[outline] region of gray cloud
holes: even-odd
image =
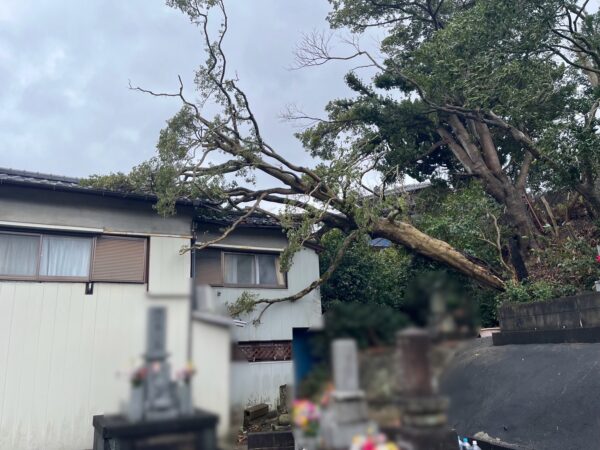
[[[73,0],[41,0],[34,2],[3,0],[0,4],[0,166],[79,176],[128,169],[153,155],[157,136],[165,121],[178,110],[179,104],[173,99],[156,99],[128,90],[128,81],[155,90],[171,91],[177,88],[177,74],[182,75],[190,92],[194,70],[204,59],[200,34],[183,15],[158,1],[142,0],[97,0],[81,2]],[[293,1],[272,0],[236,1],[229,2],[230,30],[226,43],[230,64],[239,74],[242,85],[249,94],[265,134],[272,144],[297,161],[306,161],[307,157],[293,136],[294,125],[279,121],[279,115],[288,104],[297,104],[314,114],[319,114],[329,99],[349,94],[341,81],[348,66],[334,65],[322,68],[291,71],[292,51],[302,32],[325,28],[328,3],[324,0]]]

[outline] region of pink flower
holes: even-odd
[[[595,256],[597,257],[595,258],[598,263],[600,263],[600,255],[597,255],[599,256]]]
[[[375,450],[375,445],[371,439],[370,438],[363,444],[362,449],[363,450]]]

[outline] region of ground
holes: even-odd
[[[491,436],[526,448],[552,450],[597,448],[600,441],[600,416],[597,411],[600,400],[600,344],[542,344],[493,347],[490,338],[482,338],[469,343],[456,353],[442,380],[442,389],[451,397],[450,423],[462,435],[474,435],[479,432],[485,432]]]

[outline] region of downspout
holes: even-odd
[[[192,237],[191,241],[192,249],[190,252],[191,258],[191,292],[189,304],[188,333],[187,331],[187,362],[192,362],[193,350],[193,314],[196,308],[197,301],[196,294],[197,296],[197,291],[195,283],[196,265],[196,251],[194,247],[196,240],[196,224],[194,220],[192,223]]]

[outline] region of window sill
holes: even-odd
[[[221,284],[210,284],[210,287],[217,288],[225,288],[242,289],[265,290],[284,290],[288,289],[288,286],[280,286],[258,285],[243,285]]]
[[[50,278],[46,279],[34,278],[3,277],[2,277],[0,277],[0,282],[6,281],[7,282],[21,282],[44,283],[77,283],[84,284],[89,283],[100,284],[98,283],[107,284],[129,284],[142,285],[146,284],[146,281],[141,282],[139,281],[91,281],[87,279],[59,278]]]
[[[230,327],[235,325],[233,319],[213,313],[204,311],[194,311],[192,314],[192,318],[196,321],[200,321],[212,324],[226,327]]]

